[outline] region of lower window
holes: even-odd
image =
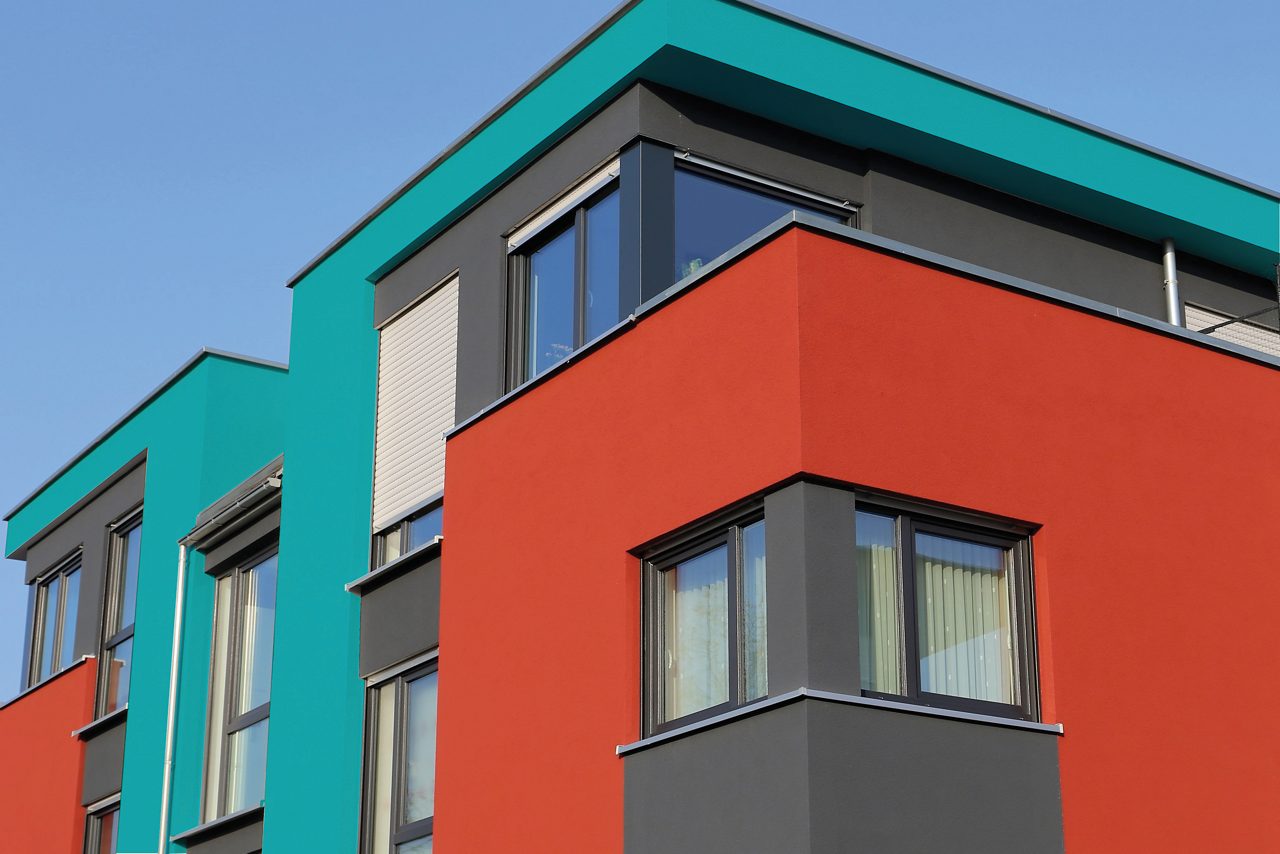
[[[366,854],[431,854],[435,788],[437,688],[437,665],[434,661],[371,687],[368,694],[362,850]]]
[[[115,805],[89,813],[87,820],[84,850],[87,854],[116,854],[119,816],[118,801]]]
[[[861,686],[864,694],[971,712],[1033,719],[1036,713],[1031,635],[1031,591],[1029,542],[1027,537],[947,522],[920,513],[858,505],[856,521],[859,640]]]

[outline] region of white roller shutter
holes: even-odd
[[[1212,337],[1254,349],[1273,356],[1280,356],[1280,333],[1265,327],[1244,321],[1230,324],[1209,334]],[[1227,315],[1190,304],[1185,304],[1185,318],[1187,328],[1195,331],[1224,322],[1231,318]]]
[[[442,435],[454,425],[459,282],[456,276],[385,326],[380,335],[373,508],[374,530],[393,522],[410,508],[444,489],[445,443]]]

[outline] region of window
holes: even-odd
[[[668,546],[646,562],[647,643],[647,728],[654,732],[710,716],[767,695],[766,591],[765,586],[765,522],[756,516]]]
[[[443,504],[438,502],[416,512],[378,533],[375,539],[375,567],[381,566],[431,543],[438,537],[442,536]]]
[[[437,691],[437,667],[434,661],[371,688],[368,694],[366,758],[362,840],[364,854],[430,854],[432,847],[435,783]]]
[[[512,260],[512,278],[519,290],[514,301],[521,309],[516,321],[521,345],[512,353],[517,383],[541,374],[617,324],[622,317],[619,302],[620,246],[620,195],[615,178],[619,168],[614,164],[569,195],[566,199],[516,233],[508,242]]]
[[[1193,331],[1212,329],[1207,335],[1257,350],[1273,356],[1280,356],[1280,332],[1258,321],[1238,320],[1231,322],[1233,318],[1226,314],[1192,304],[1185,303],[1185,320],[1187,328]],[[1265,315],[1275,308],[1258,314]]]
[[[798,191],[790,192],[780,187],[771,192],[764,185],[744,176],[739,178],[686,168],[677,168],[675,174],[675,281],[685,278],[790,211],[798,211],[847,225],[853,212],[818,200],[802,201]]]
[[[211,695],[209,707],[210,727],[206,767],[204,821],[259,805],[263,803],[271,684],[277,559],[274,551],[255,557],[216,579]]]
[[[123,707],[128,701],[133,640],[135,607],[142,534],[141,515],[135,515],[118,522],[110,536],[109,559],[103,632],[104,636],[99,674],[98,715],[104,715]]]
[[[84,849],[87,854],[116,854],[119,816],[119,806],[117,800],[114,805],[88,814]]]
[[[76,622],[78,610],[81,562],[78,554],[36,582],[35,603],[29,679],[29,685],[35,685],[71,665],[74,660]]]
[[[864,694],[974,712],[1032,719],[1036,711],[1031,650],[1031,600],[1028,539],[939,520],[915,513],[860,506],[856,513],[856,568],[858,588],[859,649],[862,687]]]

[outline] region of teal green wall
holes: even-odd
[[[9,520],[8,541],[10,547],[22,544],[140,452],[148,452],[144,504],[145,524],[138,584],[134,652],[122,794],[122,805],[119,851],[154,851],[157,843],[177,559],[179,538],[188,533],[198,512],[281,452],[283,397],[286,373],[280,369],[207,354],[26,504]],[[188,631],[182,687],[186,697],[198,696],[202,715],[208,668],[208,626],[204,625],[204,649],[199,648],[199,631]],[[197,689],[193,673],[203,667],[203,676]]]

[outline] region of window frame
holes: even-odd
[[[839,199],[783,181],[734,167],[686,152],[676,152],[674,172],[686,171],[801,207],[823,211],[831,215],[843,218],[842,225],[859,229],[861,206],[851,201]],[[674,230],[675,213],[673,196],[672,226]]]
[[[744,563],[743,530],[765,519],[763,501],[750,504],[663,538],[655,547],[644,550],[642,557],[642,722],[645,735],[657,735],[762,701],[769,696],[768,688],[762,697],[746,698],[745,637],[742,597],[745,567]],[[727,547],[727,627],[729,695],[727,701],[669,720],[665,718],[666,683],[663,654],[666,649],[666,605],[665,574],[683,562],[707,553],[723,545]]]
[[[35,600],[32,618],[30,659],[27,664],[28,687],[34,687],[54,677],[74,663],[74,645],[72,654],[73,660],[65,665],[61,664],[61,651],[65,642],[67,594],[67,577],[83,570],[83,548],[77,547],[73,552],[59,561],[49,570],[32,582]],[[46,676],[40,674],[47,629],[46,607],[49,589],[56,579],[58,581],[57,602],[53,628],[51,670]],[[71,628],[73,646],[75,628],[74,624]],[[77,601],[77,618],[79,613]]]
[[[360,854],[394,854],[401,845],[434,836],[434,815],[408,823],[401,823],[404,808],[405,780],[407,771],[409,683],[439,672],[438,651],[431,651],[427,660],[409,666],[366,685],[364,744],[364,758],[362,765]],[[392,764],[388,840],[389,851],[384,852],[375,851],[376,792],[375,787],[380,703],[379,692],[389,685],[393,686],[392,744],[391,749]],[[437,718],[437,750],[439,743]]]
[[[547,208],[553,210],[565,199],[573,200],[516,245],[507,247],[507,265],[509,286],[510,322],[508,354],[508,387],[514,388],[531,381],[553,369],[555,364],[539,374],[529,375],[529,278],[531,270],[530,257],[535,253],[569,230],[574,228],[573,340],[569,358],[590,342],[586,337],[587,320],[588,210],[614,192],[621,194],[621,175],[619,165],[609,166],[610,177],[579,198],[574,198],[580,191],[576,188],[562,195]],[[619,239],[619,254],[623,250],[621,233]],[[597,179],[592,178],[583,183],[590,184]]]
[[[232,736],[270,717],[270,700],[240,714],[234,714],[239,696],[239,679],[243,656],[244,620],[243,615],[245,576],[272,557],[279,557],[279,543],[273,540],[270,544],[256,549],[229,563],[228,567],[214,576],[215,590],[210,656],[210,676],[207,707],[211,709],[219,676],[215,660],[219,619],[216,584],[224,578],[232,578],[228,609],[226,660],[222,663],[225,681],[221,703],[223,712],[221,721],[207,720],[207,737],[203,768],[201,812],[206,821],[228,816],[227,799]],[[206,817],[210,802],[208,762],[215,737],[219,740],[216,792],[212,817]],[[273,656],[275,623],[273,617],[272,631]],[[242,809],[254,809],[259,805],[250,805]],[[277,590],[279,565],[277,561]]]
[[[102,827],[104,817],[112,813],[116,814],[114,829],[118,836],[118,825],[120,818],[120,798],[118,794],[86,808],[86,820],[83,849],[86,854],[100,854],[102,841]]]
[[[444,499],[441,494],[416,507],[403,515],[396,521],[380,529],[374,534],[371,558],[371,570],[376,570],[393,562],[406,558],[433,543],[435,539],[414,545],[408,550],[404,550],[403,545],[408,542],[412,523],[439,509],[443,513]],[[400,553],[392,558],[386,558],[387,540],[392,533],[398,533],[401,545]]]
[[[103,606],[102,635],[99,646],[99,662],[106,664],[108,653],[112,653],[124,642],[133,638],[136,621],[136,609],[134,622],[126,626],[117,626],[123,615],[126,573],[128,535],[141,528],[143,521],[143,510],[141,506],[135,508],[108,527],[108,559]],[[128,707],[128,700],[110,711],[106,709],[109,680],[109,667],[101,666],[98,674],[97,697],[95,703],[95,715],[100,716]],[[110,635],[107,634],[109,627],[117,627]],[[139,577],[141,559],[139,554]]]
[[[861,696],[939,709],[1037,722],[1040,713],[1032,541],[1034,530],[1019,524],[967,512],[927,506],[919,503],[858,494],[854,502],[855,541],[858,513],[868,513],[891,518],[894,524],[898,619],[898,661],[904,693],[896,694],[860,688]],[[958,539],[1005,550],[1009,580],[1014,662],[1014,681],[1018,702],[1010,704],[922,691],[920,685],[918,598],[914,572],[917,533]],[[858,572],[856,546],[854,572]]]

